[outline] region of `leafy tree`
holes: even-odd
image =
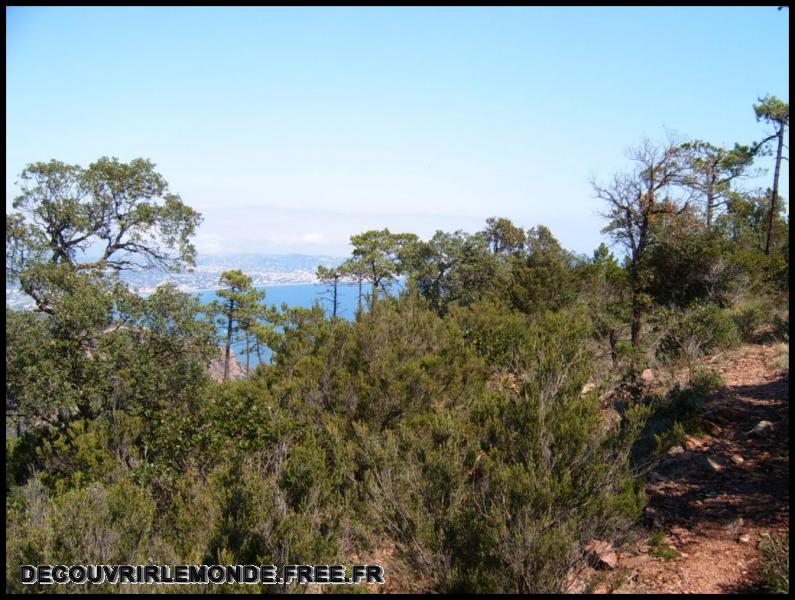
[[[703,141],[692,141],[680,146],[685,166],[679,182],[691,191],[704,207],[705,222],[708,229],[712,226],[715,212],[718,208],[725,205],[731,192],[732,181],[745,176],[754,158],[754,152],[750,147],[737,144],[731,149],[722,148]]]
[[[520,310],[529,314],[551,310],[557,310],[572,303],[577,295],[574,267],[575,261],[574,257],[562,248],[557,240],[546,226],[541,225],[528,230],[525,258],[515,257],[513,261],[513,285],[511,289],[511,295],[514,306]]]
[[[526,239],[524,230],[514,225],[509,219],[492,217],[487,219],[487,226],[485,230],[486,238],[494,253],[519,253],[523,250]]]
[[[593,186],[597,197],[607,203],[607,211],[603,216],[609,221],[603,231],[611,236],[615,242],[622,244],[627,251],[629,281],[631,290],[631,342],[633,347],[638,347],[643,317],[648,307],[649,299],[647,293],[649,271],[646,264],[649,249],[656,241],[654,234],[654,225],[659,220],[683,210],[669,194],[683,172],[683,167],[678,150],[679,145],[672,142],[658,147],[646,139],[641,145],[629,150],[629,157],[635,164],[635,169],[631,172],[614,176],[613,181],[605,186],[594,181]]]
[[[169,193],[167,183],[149,160],[135,159],[128,163],[103,157],[86,168],[54,161],[29,164],[20,176],[22,193],[13,201],[14,212],[8,217],[6,273],[7,279],[18,279],[23,290],[35,300],[40,311],[53,312],[48,296],[52,293],[50,279],[58,276],[58,268],[65,266],[75,271],[162,268],[176,270],[194,264],[195,250],[190,240],[200,222],[199,214],[184,204],[178,195]],[[101,253],[97,260],[81,260],[91,249]]]
[[[470,235],[460,231],[452,233],[437,231],[428,242],[419,241],[405,249],[403,255],[404,268],[408,273],[410,280],[422,295],[430,301],[433,308],[441,314],[445,313],[449,304],[456,303],[467,305],[478,300],[493,292],[501,273],[500,264],[494,256],[488,252],[488,244],[483,234]]]
[[[593,325],[593,332],[597,341],[602,342],[607,341],[613,367],[618,366],[618,346],[622,336],[621,332],[624,325],[629,320],[626,308],[628,299],[627,274],[610,251],[606,244],[602,243],[594,252],[590,263],[583,265],[578,271],[578,276],[581,280],[581,295],[589,309]]]
[[[387,229],[379,231],[372,230],[351,237],[351,243],[354,248],[352,253],[353,263],[352,268],[361,272],[372,288],[371,308],[377,296],[379,286],[386,293],[390,284],[394,282],[397,277],[402,274],[401,253],[406,246],[416,241],[417,236],[413,234],[393,234]]]

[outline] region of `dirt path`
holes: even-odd
[[[626,548],[618,567],[597,592],[718,593],[753,591],[756,585],[755,576],[760,556],[759,542],[765,534],[787,535],[789,527],[788,374],[776,368],[776,357],[781,349],[774,346],[747,345],[728,357],[714,359],[710,366],[721,371],[727,385],[706,404],[705,429],[710,435],[688,439],[686,451],[665,460],[647,488],[649,499],[647,514],[651,529],[666,532],[665,543],[675,549],[679,557],[667,560],[649,557],[647,548]],[[746,435],[763,420],[773,424],[758,434]]]

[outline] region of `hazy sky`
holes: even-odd
[[[7,207],[16,194],[15,179],[26,163],[54,158],[84,166],[102,155],[153,160],[176,193],[206,217],[196,241],[200,253],[285,252],[348,254],[348,236],[367,229],[387,227],[428,237],[437,229],[476,231],[488,216],[506,216],[525,227],[546,223],[567,248],[588,253],[600,243],[603,223],[589,183],[591,175],[605,178],[626,167],[625,149],[644,138],[663,139],[666,129],[719,144],[756,141],[771,131],[755,121],[752,105],[764,93],[789,101],[788,9],[762,8],[195,8],[7,8]],[[788,167],[784,165],[781,194],[788,197]]]

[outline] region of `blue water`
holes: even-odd
[[[297,284],[290,285],[269,286],[258,288],[266,293],[262,303],[279,307],[284,303],[291,307],[297,307],[310,308],[315,302],[320,301],[328,316],[331,316],[332,308],[330,298],[329,287],[319,284]],[[338,311],[337,316],[350,320],[354,319],[358,298],[358,284],[340,284],[338,288]],[[198,297],[203,304],[207,304],[218,298],[214,290],[198,292]],[[363,284],[362,289],[363,294],[369,292],[369,286]],[[363,298],[363,304],[367,300]]]
[[[330,318],[332,311],[330,288],[321,284],[297,284],[295,285],[268,286],[257,288],[266,292],[263,304],[280,306],[284,303],[291,307],[311,308],[314,303],[320,302]],[[350,320],[354,319],[358,301],[358,284],[340,284],[338,288],[338,309],[337,316]],[[242,340],[232,345],[238,361],[244,366],[246,362],[245,344]],[[210,290],[196,293],[202,304],[208,304],[218,298],[214,290]],[[271,362],[271,350],[265,349],[262,353],[264,362]],[[249,358],[252,370],[257,364],[258,360],[255,352]],[[363,295],[369,292],[370,286],[363,284],[362,289]],[[366,306],[366,296],[363,296],[362,303]]]

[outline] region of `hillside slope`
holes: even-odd
[[[789,529],[789,417],[787,355],[782,352],[787,346],[779,345],[746,345],[728,355],[708,360],[709,366],[720,371],[727,383],[705,406],[704,435],[689,437],[684,451],[667,458],[652,475],[647,490],[649,501],[646,511],[650,531],[658,532],[650,547],[645,543],[622,549],[617,569],[604,575],[594,589],[598,592],[686,593],[719,593],[751,591],[759,588],[760,544],[768,535],[787,538]],[[662,545],[668,546],[668,559],[659,557]]]

